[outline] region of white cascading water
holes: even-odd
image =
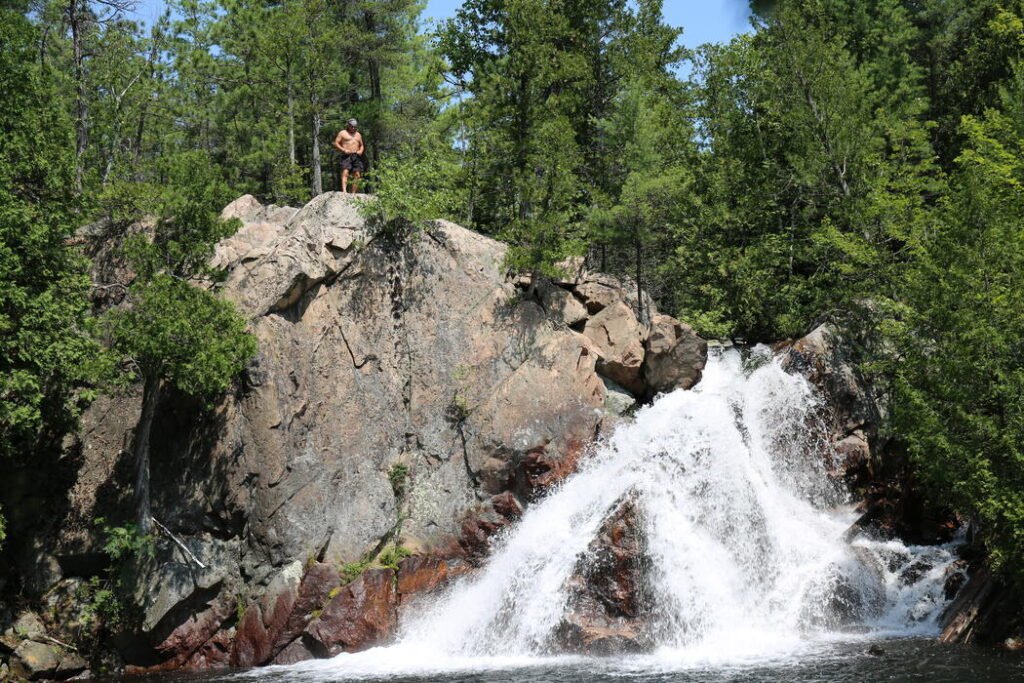
[[[757,349],[745,360],[737,350],[713,351],[701,383],[695,389],[662,396],[601,445],[578,473],[530,509],[500,542],[485,568],[455,585],[404,625],[396,645],[302,666],[337,677],[524,665],[558,654],[555,632],[570,607],[568,581],[608,516],[627,495],[637,508],[650,560],[647,576],[655,610],[649,619],[655,652],[644,657],[662,662],[724,663],[783,656],[813,643],[862,635],[926,635],[935,632],[955,554],[954,546],[915,547],[861,537],[849,543],[843,537],[857,516],[826,475],[824,431],[816,418],[817,399],[811,385],[801,377],[785,373],[766,349]]]

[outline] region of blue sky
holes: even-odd
[[[683,43],[688,47],[692,47],[709,42],[723,42],[735,35],[748,29],[749,7],[747,0],[664,0],[664,11],[666,22],[677,27],[684,27]],[[463,0],[429,0],[423,17],[437,19],[450,17],[461,4]]]
[[[721,42],[748,28],[748,0],[664,0],[664,11],[667,22],[674,26],[684,26],[683,42],[686,46],[693,47],[708,42]],[[463,0],[429,0],[424,17],[439,19],[451,16]],[[165,0],[139,0],[135,13],[138,18],[148,23],[155,19],[163,10]]]

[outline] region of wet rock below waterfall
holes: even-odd
[[[649,594],[647,574],[650,564],[637,508],[631,500],[624,500],[607,519],[585,553],[578,560],[575,571],[568,581],[569,597],[567,612],[555,635],[558,647],[567,651],[596,655],[645,652],[654,647],[648,631],[652,600]]]

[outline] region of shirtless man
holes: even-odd
[[[348,189],[348,183],[350,172],[353,176],[352,192],[356,194],[359,180],[364,170],[362,156],[364,152],[364,146],[362,136],[357,130],[358,122],[354,118],[348,120],[346,128],[340,131],[332,144],[342,155],[341,165],[342,169],[341,184],[341,192],[346,193]]]

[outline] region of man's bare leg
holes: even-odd
[[[361,171],[355,171],[352,182],[352,193],[354,194],[358,193],[358,188],[359,182],[361,178]]]
[[[349,170],[343,168],[341,178],[341,193],[347,193],[347,187],[349,175]]]

